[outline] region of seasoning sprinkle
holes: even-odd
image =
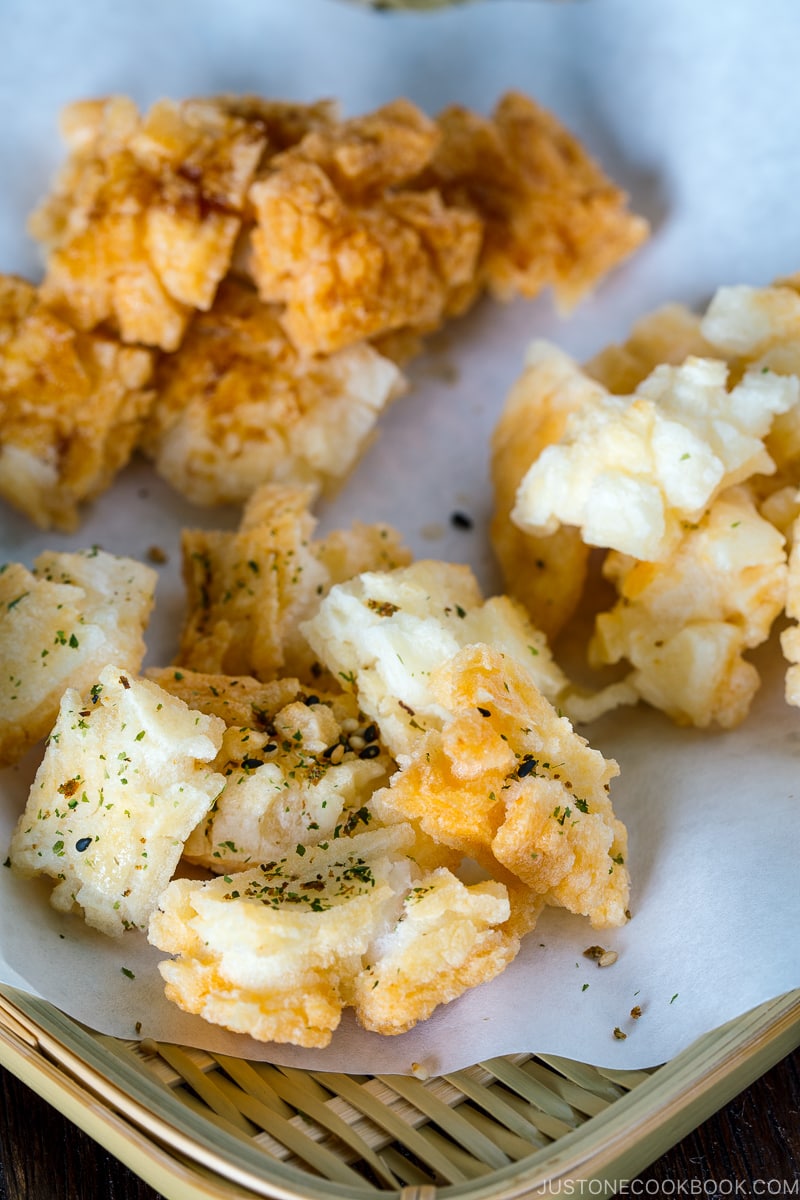
[[[367,599],[367,606],[380,617],[390,617],[399,610],[399,606],[387,601],[379,601],[372,599]]]
[[[263,760],[255,757],[247,757],[242,760],[242,768],[247,771],[254,770],[263,765]]]
[[[517,775],[519,779],[524,778],[535,771],[537,764],[537,760],[527,754],[517,769]]]

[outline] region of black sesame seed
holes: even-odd
[[[77,840],[76,845],[76,850],[79,852],[83,852],[87,850],[92,841],[92,837],[86,836]]]
[[[364,759],[371,759],[377,757],[380,753],[380,748],[375,742],[364,747],[359,754],[359,758]]]
[[[478,706],[478,712],[485,718],[491,717],[491,710],[480,706]]]
[[[473,519],[467,514],[461,511],[456,511],[451,514],[450,519],[451,525],[457,529],[466,530],[472,529],[474,524]]]
[[[263,747],[263,753],[271,753],[277,749],[277,744],[270,742]]]
[[[310,695],[305,698],[304,702],[306,706],[312,706],[316,705],[320,703],[318,696],[314,695]]]
[[[376,741],[378,737],[378,733],[376,725],[372,723],[365,728],[362,735],[366,743],[371,743]]]
[[[242,767],[246,770],[253,770],[263,765],[263,760],[258,758],[250,757],[242,759]]]
[[[517,770],[517,774],[519,778],[523,778],[534,772],[538,761],[530,757],[526,757],[519,766]]]
[[[337,742],[326,748],[322,753],[322,757],[327,759],[331,757],[336,748],[340,743]]]

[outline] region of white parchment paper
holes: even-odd
[[[413,369],[414,389],[386,415],[377,441],[337,499],[319,510],[321,532],[359,519],[391,521],[418,555],[472,563],[488,593],[498,585],[488,548],[488,437],[531,337],[549,337],[581,359],[623,336],[636,317],[669,299],[703,305],[720,283],[764,283],[800,268],[800,89],[797,85],[800,13],[793,0],[715,2],[614,0],[491,0],[428,15],[371,13],[335,0],[140,0],[134,5],[37,3],[1,5],[0,269],[38,278],[38,254],[23,232],[25,219],[62,157],[55,122],[61,104],[78,97],[124,91],[144,105],[160,97],[249,90],[302,101],[334,94],[351,115],[405,94],[432,113],[454,100],[487,112],[504,89],[521,88],[551,108],[577,133],[653,224],[653,239],[566,322],[556,316],[548,298],[504,307],[486,303],[442,334]],[[582,731],[623,769],[611,796],[629,828],[634,920],[623,930],[598,935],[580,918],[549,910],[505,974],[447,1007],[407,1035],[389,1040],[362,1032],[346,1018],[328,1050],[312,1052],[255,1043],[189,1018],[164,1001],[156,964],[161,956],[134,933],[114,942],[49,909],[45,883],[22,882],[0,869],[0,980],[37,992],[100,1031],[131,1037],[139,1021],[142,1035],[314,1068],[356,1071],[408,1071],[414,1061],[437,1073],[502,1053],[531,1049],[620,1068],[650,1065],[669,1059],[699,1035],[757,1004],[800,985],[800,940],[795,913],[800,845],[800,713],[783,702],[783,664],[774,644],[755,656],[765,680],[746,724],[727,734],[678,730],[656,712],[625,713]],[[93,508],[77,536],[43,535],[7,508],[0,510],[0,558],[30,563],[41,550],[96,545],[141,558],[154,543],[165,549],[147,662],[166,663],[175,649],[183,596],[179,576],[179,531],[184,525],[233,528],[238,513],[193,509],[137,462]],[[0,774],[0,843],[3,854],[40,756],[34,751],[22,765]],[[599,969],[581,953],[598,940],[620,954],[612,969]],[[457,508],[474,517],[473,530],[455,530],[447,518]]]

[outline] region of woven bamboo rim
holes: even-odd
[[[267,1197],[271,1200],[390,1200],[521,1200],[568,1178],[619,1182],[634,1175],[723,1102],[800,1042],[800,990],[774,1001],[708,1035],[670,1063],[652,1071],[601,1070],[554,1056],[517,1055],[499,1058],[428,1081],[402,1076],[353,1076],[275,1067],[155,1042],[133,1043],[92,1033],[47,1003],[11,989],[0,991],[0,1060],[167,1196],[180,1200]]]

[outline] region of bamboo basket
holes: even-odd
[[[92,1032],[46,1002],[8,987],[0,990],[0,1062],[169,1200],[372,1200],[519,1200],[578,1181],[592,1181],[591,1195],[609,1195],[800,1043],[800,989],[778,998],[704,1036],[669,1063],[649,1071],[602,1070],[555,1056],[524,1054],[496,1058],[442,1077],[372,1076],[311,1072],[230,1058],[172,1045],[124,1041]]]

